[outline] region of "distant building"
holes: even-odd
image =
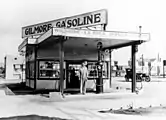
[[[22,80],[25,79],[25,66],[24,57],[20,56],[6,55],[4,60],[5,74],[5,79],[18,79]]]
[[[4,78],[4,63],[0,63],[0,78]]]
[[[138,60],[137,58],[136,65],[136,71],[139,73],[146,73],[151,75],[155,75],[153,76],[158,75],[162,75],[163,73],[163,63],[161,59],[160,57],[160,59],[156,58],[146,59],[148,58],[142,58],[144,59],[140,58]],[[131,66],[131,62],[129,59],[129,66]]]
[[[129,68],[129,66],[124,64],[118,63],[120,62],[116,60],[112,60],[112,65],[111,63],[112,69],[112,77],[117,76],[125,76],[126,72],[126,68]]]
[[[4,68],[4,63],[0,63],[0,67]]]

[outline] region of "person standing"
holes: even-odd
[[[86,66],[87,65],[87,61],[84,61],[82,64],[81,68],[80,69],[80,92],[81,94],[85,94],[86,92],[86,83],[88,79],[88,70]]]

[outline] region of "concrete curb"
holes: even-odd
[[[115,92],[117,93],[109,93],[97,94],[93,94],[79,95],[68,95],[64,97],[64,101],[75,101],[80,100],[78,101],[82,100],[86,100],[95,99],[93,100],[99,99],[97,100],[104,99],[112,99],[112,100],[124,98],[129,98],[139,96],[134,93],[120,92],[121,93]]]

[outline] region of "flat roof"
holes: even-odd
[[[64,43],[64,49],[66,58],[71,59],[74,57],[75,59],[76,55],[78,59],[81,58],[85,58],[85,56],[88,58],[92,57],[93,58],[97,58],[97,44],[98,42],[102,42],[103,44],[103,50],[108,49],[115,49],[123,47],[128,46],[135,44],[139,44],[143,42],[146,42],[150,40],[150,34],[148,33],[139,33],[129,32],[113,31],[109,31],[89,30],[80,29],[58,28],[51,28],[51,29],[42,35],[38,38],[29,38],[25,39],[19,47],[19,51],[21,51],[24,47],[25,49],[26,44],[37,44],[42,47],[39,48],[45,48],[45,47],[49,49],[53,49],[55,55],[56,51],[58,55],[58,46],[56,45],[61,39],[61,37],[66,37],[66,39]]]
[[[130,32],[112,31],[106,31],[92,30],[76,29],[72,29],[66,28],[68,29],[62,28],[52,28],[44,34],[39,37],[36,41],[36,44],[39,44],[45,41],[45,43],[48,39],[57,40],[59,36],[64,36],[68,38],[67,42],[69,47],[76,47],[81,46],[86,44],[92,47],[94,47],[96,48],[98,42],[102,42],[103,44],[103,48],[109,48],[113,49],[117,47],[123,47],[124,45],[128,46],[134,44],[132,43],[138,44],[141,42],[146,42],[150,40],[150,34],[148,33],[138,33]]]

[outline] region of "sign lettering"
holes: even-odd
[[[22,36],[23,38],[26,37],[40,35],[46,32],[53,27],[64,28],[75,28],[91,26],[96,25],[103,24],[107,24],[107,11],[105,10],[101,10],[93,12],[80,15],[71,17],[69,17],[61,19],[48,22],[38,24],[25,27],[22,28]]]

